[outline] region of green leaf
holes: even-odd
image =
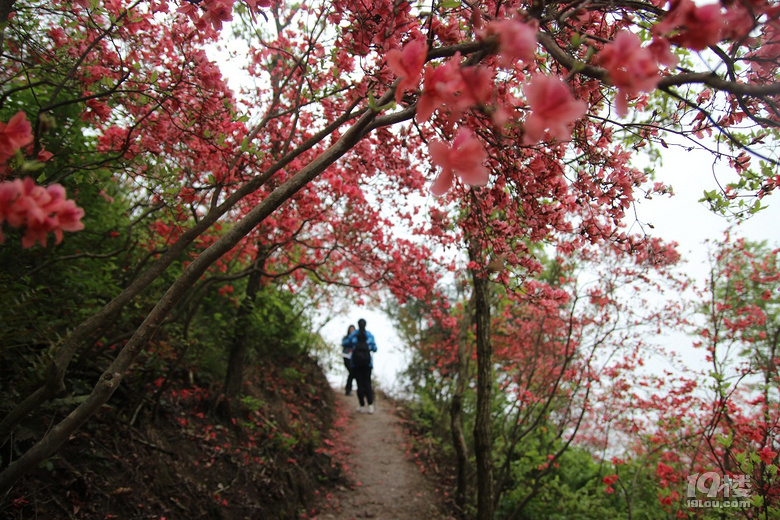
[[[744,464],[746,461],[746,455],[743,451],[742,453],[738,453],[734,455],[734,457],[740,465]]]

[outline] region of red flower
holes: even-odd
[[[616,474],[612,474],[614,475],[605,476],[602,480],[603,483],[609,486],[618,480],[618,475]]]
[[[445,194],[451,188],[456,172],[463,181],[473,186],[481,186],[487,183],[489,176],[487,168],[482,164],[487,157],[487,153],[479,141],[469,129],[461,128],[451,147],[441,141],[434,141],[430,143],[429,150],[433,163],[442,169],[431,188],[432,193],[437,196]]]
[[[617,109],[619,115],[624,116],[627,112],[628,97],[636,95],[640,91],[648,92],[654,90],[660,79],[659,69],[652,51],[642,47],[638,35],[626,31],[622,31],[615,37],[613,42],[605,46],[598,56],[599,63],[608,71],[612,84],[618,88]]]
[[[659,35],[673,34],[668,39],[674,43],[695,50],[702,50],[719,42],[724,32],[725,20],[719,3],[698,6],[691,0],[672,0],[671,8],[666,17],[652,28],[653,33]]]
[[[9,120],[7,124],[0,122],[0,164],[4,163],[15,154],[16,150],[32,142],[33,138],[30,122],[27,121],[25,112],[19,111]]]
[[[767,465],[773,464],[773,462],[779,453],[774,451],[768,446],[764,446],[758,453],[763,463]]]
[[[525,129],[524,144],[534,144],[543,138],[545,130],[552,136],[562,140],[568,140],[571,135],[569,125],[574,121],[584,115],[587,109],[585,102],[576,100],[568,86],[559,77],[546,76],[542,74],[535,74],[524,89],[531,112],[525,123]]]
[[[526,62],[530,62],[534,60],[537,43],[537,39],[536,35],[537,29],[536,25],[530,25],[511,19],[493,20],[488,26],[488,34],[497,34],[499,43],[499,63],[506,67],[511,65],[514,61],[519,60]]]
[[[396,49],[391,50],[387,56],[387,63],[391,70],[401,79],[396,89],[395,98],[399,103],[405,90],[414,90],[418,87],[423,67],[425,63],[428,47],[424,39],[419,39],[410,42],[405,45],[402,50]]]
[[[22,239],[22,247],[27,248],[39,243],[45,247],[48,232],[54,232],[58,244],[62,239],[63,231],[75,231],[83,229],[84,225],[81,221],[84,211],[76,206],[74,202],[65,198],[65,190],[60,184],[54,184],[47,187],[39,186],[29,177],[22,180],[18,179],[0,184],[0,224],[5,222],[14,227],[25,227],[26,231]],[[0,243],[4,238],[0,233]]]
[[[418,102],[416,118],[418,122],[427,121],[438,107],[444,104],[457,104],[456,92],[462,88],[463,82],[460,70],[460,53],[456,52],[452,59],[442,65],[434,68],[429,65],[425,67],[425,78],[423,86],[423,92]]]

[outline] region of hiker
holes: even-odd
[[[347,334],[342,339],[342,345],[344,362],[348,375],[345,390],[345,395],[350,396],[352,391],[352,387],[354,376],[352,369],[351,361],[352,349],[348,341],[349,336],[355,329],[355,325],[349,325]]]
[[[377,348],[374,337],[370,332],[366,330],[366,322],[363,318],[358,321],[358,330],[353,331],[346,340],[350,346],[352,355],[351,360],[352,372],[357,383],[357,393],[360,407],[356,410],[360,413],[374,413],[374,394],[371,381],[371,376],[373,365],[373,361],[371,352],[376,352]]]

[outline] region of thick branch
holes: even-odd
[[[718,90],[740,96],[762,97],[780,94],[780,83],[758,84],[751,84],[728,81],[712,72],[687,72],[664,77],[658,82],[658,88],[662,89],[689,84],[703,84]],[[562,49],[551,35],[543,32],[538,32],[539,41],[548,53],[557,61],[566,68],[575,72],[606,83],[610,83],[608,74],[605,69],[588,64],[575,58]]]

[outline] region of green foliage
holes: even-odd
[[[225,374],[228,353],[232,343],[244,335],[248,343],[249,364],[267,358],[298,356],[304,353],[309,342],[310,326],[307,316],[299,309],[305,302],[293,293],[272,284],[264,287],[257,294],[254,303],[238,297],[226,297],[213,290],[203,297],[195,313],[190,320],[190,336],[196,345],[188,351],[187,361],[197,367],[202,376],[220,382]],[[232,281],[233,294],[244,294],[246,279]],[[243,318],[239,318],[241,305],[247,305],[251,312]]]

